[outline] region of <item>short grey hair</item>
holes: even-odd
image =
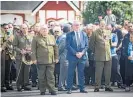
[[[93,29],[93,24],[87,24],[86,29]]]

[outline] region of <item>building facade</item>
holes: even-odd
[[[81,14],[83,6],[83,1],[73,1],[75,2],[69,1],[1,1],[1,24],[10,22],[16,24],[14,25],[19,25],[23,23],[25,19],[26,20],[31,24],[35,24],[33,23],[40,22],[41,24],[48,23],[50,21],[67,22],[72,22],[73,20],[77,20],[82,21],[82,14]]]

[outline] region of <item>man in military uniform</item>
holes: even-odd
[[[6,42],[6,39],[4,29],[3,27],[1,27],[0,40],[1,45],[0,49],[1,57],[1,92],[6,92],[5,83],[5,48],[6,44],[5,46]],[[6,29],[8,29],[8,28],[4,28]]]
[[[34,64],[37,64],[38,74],[39,83],[39,87],[41,94],[41,95],[45,95],[46,89],[47,88],[48,88],[50,93],[52,94],[50,95],[56,95],[55,87],[54,70],[54,66],[55,68],[54,64],[58,62],[58,50],[57,48],[55,39],[53,35],[49,35],[48,32],[48,27],[46,25],[42,25],[44,26],[41,26],[39,34],[35,37],[33,38],[32,45],[32,59]]]
[[[1,60],[4,61],[4,64],[1,64],[4,65],[5,63],[5,66],[3,67],[6,67],[1,70],[5,73],[3,73],[5,77],[4,79],[4,83],[7,90],[13,90],[13,88],[11,84],[10,85],[10,81],[11,75],[10,76],[11,70],[11,64],[12,60],[14,60],[15,59],[13,55],[13,48],[12,44],[13,40],[13,34],[12,34],[8,25],[9,24],[4,24],[3,26],[4,28],[3,33],[3,37],[5,41],[3,45],[4,47],[2,54],[5,54],[1,56],[3,57],[1,58],[5,58]]]
[[[16,52],[16,60],[17,76],[16,82],[17,88],[18,92],[19,91],[23,90],[21,89],[24,88],[24,90],[30,90],[32,89],[28,86],[29,84],[29,75],[30,65],[27,64],[22,60],[25,56],[27,54],[30,52],[31,52],[31,43],[32,41],[30,36],[28,32],[28,26],[26,24],[22,24],[21,27],[21,32],[19,32],[19,35],[16,35],[13,42],[14,48],[14,49]]]
[[[36,23],[34,26],[34,31],[36,36],[39,32],[40,30],[40,23]]]
[[[99,90],[101,83],[101,78],[103,70],[104,67],[105,83],[105,91],[114,91],[110,88],[110,84],[111,70],[111,66],[112,68],[111,61],[111,57],[110,44],[111,36],[111,32],[105,29],[105,21],[102,20],[100,23],[100,28],[98,29],[94,32],[93,32],[91,37],[90,38],[90,48],[94,54],[95,62],[96,60],[95,73],[95,88],[94,92],[99,92]]]

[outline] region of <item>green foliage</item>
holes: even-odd
[[[112,12],[115,16],[116,14],[117,19],[117,23],[120,24],[122,24],[123,20],[127,20],[127,19],[131,21],[132,23],[133,21],[133,1],[91,1],[89,2],[88,0],[86,7],[86,8],[83,12],[82,14],[84,19],[85,23],[93,23],[97,21],[98,21],[98,16],[101,15],[104,17],[106,14],[106,10],[107,8],[111,8],[112,10]]]

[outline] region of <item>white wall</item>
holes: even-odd
[[[75,19],[75,15],[74,11],[68,11],[68,20],[69,22],[73,22]]]
[[[60,10],[62,11],[58,10],[57,13],[57,18],[63,18],[67,20],[67,11],[65,10]]]
[[[40,22],[41,24],[45,24],[45,10],[40,10],[39,12],[39,16]]]
[[[46,14],[46,19],[51,18],[57,18],[56,15],[56,10],[47,10],[46,12],[47,16]]]
[[[21,25],[23,22],[23,18],[21,16],[12,14],[3,14],[5,15],[0,15],[1,19],[1,23],[0,21],[1,24],[5,23],[9,23],[9,22],[13,23],[14,22],[14,18],[16,18],[15,26],[16,25]]]
[[[35,16],[33,16],[30,14],[25,14],[25,21],[26,19],[29,23],[30,24],[32,25],[35,24]]]

